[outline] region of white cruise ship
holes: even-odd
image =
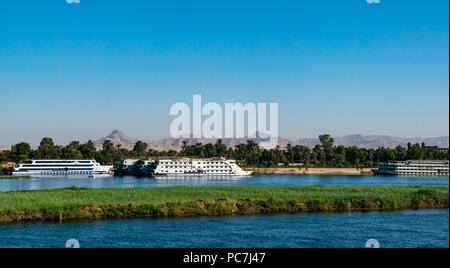
[[[407,161],[400,161],[385,163],[381,164],[378,169],[372,170],[377,174],[385,175],[422,176],[449,176],[449,161],[429,160],[411,160]]]
[[[190,176],[188,175],[197,176],[201,175],[206,176],[214,176],[218,175],[223,176],[248,176],[253,173],[250,171],[245,171],[240,168],[234,160],[214,159],[186,159],[170,160],[155,160],[155,167],[153,171],[155,176]]]
[[[19,164],[13,167],[12,171],[12,175],[27,175],[31,176],[36,175],[60,175],[64,176],[73,175],[106,175],[110,173],[112,166],[102,166],[94,160],[32,160],[27,162]]]

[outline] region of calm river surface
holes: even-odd
[[[238,178],[228,177],[213,177],[207,178],[203,177],[167,178],[156,179],[129,177],[102,177],[90,179],[86,177],[53,177],[26,179],[12,179],[0,180],[0,191],[30,190],[62,188],[68,187],[75,185],[80,187],[97,188],[122,188],[145,187],[165,187],[177,185],[200,186],[231,185],[280,186],[313,185],[319,184],[328,185],[424,185],[445,186],[449,185],[449,177],[437,177],[433,178],[421,177],[404,177],[382,176],[327,176],[305,175],[258,175],[256,176]]]
[[[0,225],[0,247],[65,247],[66,240],[73,239],[79,240],[80,247],[176,247],[181,248],[196,247],[255,247],[259,248],[270,247],[332,247],[363,248],[369,239],[377,239],[382,248],[413,247],[449,247],[449,210],[409,210],[395,212],[309,213],[293,215],[225,217],[204,218],[115,220],[58,224],[54,223],[38,223],[19,225]]]
[[[364,247],[368,239],[377,239],[382,247],[449,247],[449,209],[439,210],[413,210],[389,212],[313,213],[290,215],[261,216],[220,217],[153,219],[113,220],[87,222],[53,223],[0,224],[0,247],[65,247],[66,240],[77,239],[82,247],[233,247]],[[392,177],[376,176],[312,176],[284,175],[259,175],[245,178],[196,178],[144,179],[131,177],[79,178],[42,178],[11,180],[0,180],[0,191],[28,190],[62,188],[76,185],[80,187],[103,188],[158,187],[179,185],[202,186],[227,185],[258,185],[262,186],[277,185],[283,186],[324,184],[325,185],[426,185],[449,186],[449,178]]]

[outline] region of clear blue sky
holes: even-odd
[[[121,129],[131,137],[151,139],[169,136],[169,125],[173,118],[169,116],[169,107],[176,102],[191,103],[193,94],[202,94],[205,102],[278,102],[280,111],[280,136],[290,138],[313,137],[325,132],[336,136],[356,133],[392,135],[404,137],[421,136],[447,136],[449,132],[449,2],[445,0],[422,1],[416,0],[381,0],[381,4],[369,4],[364,0],[281,1],[249,0],[206,1],[81,0],[80,4],[67,4],[65,0],[2,0],[0,6],[0,146],[23,141],[37,144],[43,136],[53,137],[57,143],[103,137],[114,129]]]

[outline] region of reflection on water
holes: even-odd
[[[27,179],[10,179],[0,180],[0,191],[29,190],[46,189],[63,188],[75,185],[80,187],[95,188],[125,188],[148,187],[165,187],[178,185],[197,186],[216,186],[220,185],[229,186],[243,186],[247,185],[262,186],[288,186],[311,185],[321,184],[326,185],[424,185],[445,186],[449,185],[449,177],[406,177],[384,176],[328,176],[306,175],[256,175],[258,176],[242,177],[219,176],[211,177],[161,177],[157,179],[129,177],[98,177],[94,178],[84,177],[46,177]]]

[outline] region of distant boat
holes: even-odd
[[[62,176],[77,175],[86,175],[90,176],[101,175],[106,175],[110,173],[112,166],[103,166],[98,163],[94,160],[32,160],[24,163],[20,163],[12,168],[12,175],[16,176],[19,175],[26,175],[30,176],[37,175],[58,175]]]
[[[384,163],[380,165],[378,169],[373,169],[374,174],[385,175],[424,176],[449,176],[449,161],[429,160],[410,160],[408,161],[399,161]]]

